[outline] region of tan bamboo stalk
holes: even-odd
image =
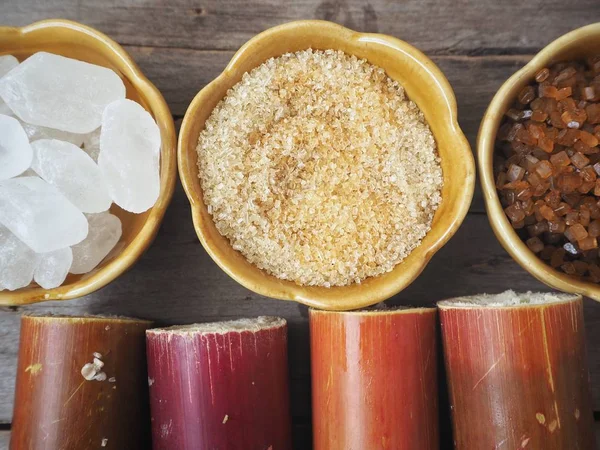
[[[595,450],[595,443],[587,361],[586,357],[582,300],[580,296],[563,294],[517,294],[510,291],[496,296],[477,296],[454,299],[439,303],[446,367],[449,384],[455,446],[456,450],[493,449]]]
[[[314,450],[360,450],[364,449],[425,450],[439,450],[436,327],[436,310],[432,308],[369,310],[353,312],[331,312],[310,310],[310,325]]]
[[[153,449],[158,450],[260,449],[291,450],[291,424],[289,406],[287,351],[287,327],[285,319],[269,317],[147,330],[148,362],[152,421]]]
[[[144,335],[151,322],[136,319],[107,317],[22,316],[14,412],[11,434],[10,450],[37,449],[146,449],[150,446],[149,433],[150,429]]]

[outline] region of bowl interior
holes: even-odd
[[[119,242],[106,258],[91,272],[81,275],[69,274],[62,286],[51,290],[45,290],[34,284],[13,292],[5,291],[0,292],[0,304],[16,304],[29,303],[41,300],[75,298],[93,291],[103,286],[127,269],[150,243],[157,231],[173,191],[176,174],[175,163],[175,140],[173,120],[163,98],[141,73],[135,64],[116,43],[96,31],[82,25],[66,21],[48,21],[37,23],[25,28],[0,28],[0,55],[11,54],[21,61],[37,51],[46,51],[110,68],[120,76],[126,87],[127,98],[136,101],[152,114],[161,131],[162,144],[160,169],[161,179],[161,190],[159,199],[153,208],[141,214],[130,213],[113,204],[109,210],[121,220],[123,233]]]
[[[422,270],[430,258],[450,237],[462,221],[471,202],[474,180],[474,168],[470,148],[456,121],[456,102],[450,86],[438,68],[420,52],[402,41],[382,35],[356,33],[343,27],[325,22],[308,21],[289,24],[269,30],[250,41],[236,54],[222,75],[200,92],[188,109],[180,134],[179,151],[180,176],[192,205],[194,222],[200,239],[213,258],[228,274],[251,290],[275,298],[294,300],[317,307],[331,309],[347,309],[363,307],[391,297],[409,284]],[[366,280],[360,284],[332,288],[300,286],[292,282],[280,280],[253,266],[238,252],[232,249],[227,239],[220,235],[205,207],[198,172],[196,147],[199,135],[212,111],[230,88],[242,79],[242,75],[270,58],[309,48],[316,49],[337,49],[364,59],[384,69],[390,77],[403,85],[408,95],[422,110],[434,134],[442,161],[444,181],[441,204],[434,218],[431,230],[420,245],[406,259],[387,274]]]
[[[554,269],[539,259],[522,241],[511,225],[503,210],[496,190],[493,169],[493,158],[496,135],[505,113],[511,106],[521,89],[532,81],[537,71],[558,62],[572,60],[579,60],[594,54],[600,54],[600,23],[578,29],[563,36],[546,47],[524,67],[510,78],[501,88],[492,101],[483,119],[478,138],[478,155],[482,185],[489,219],[496,235],[503,246],[521,266],[542,282],[550,286],[564,291],[583,294],[600,301],[600,286],[589,282],[578,280]]]

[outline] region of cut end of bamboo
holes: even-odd
[[[39,314],[27,314],[27,313],[22,316],[25,319],[42,322],[47,321],[59,322],[63,320],[66,322],[78,322],[82,321],[91,322],[97,321],[102,322],[111,321],[125,323],[139,323],[152,324],[153,321],[118,315],[66,315],[49,313]]]
[[[385,316],[407,314],[416,314],[435,313],[437,309],[432,307],[422,307],[400,306],[389,306],[383,303],[381,303],[368,308],[350,311],[334,311],[322,310],[311,308],[309,310],[309,315],[327,315],[367,317],[370,316]]]
[[[280,328],[286,326],[286,320],[278,317],[265,316],[261,316],[256,318],[247,318],[235,320],[172,326],[163,328],[155,328],[146,331],[147,335],[178,335],[183,336],[209,334],[224,334],[232,332],[255,332],[272,329]]]
[[[440,309],[463,308],[507,308],[547,305],[570,302],[580,300],[582,296],[575,294],[553,293],[531,292],[519,293],[512,290],[508,290],[498,294],[483,294],[461,297],[442,301],[437,304]]]

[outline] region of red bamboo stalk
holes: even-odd
[[[10,448],[14,450],[35,449],[119,449],[146,449],[150,444],[149,437],[150,425],[149,418],[144,334],[151,322],[126,318],[43,316],[22,316],[14,412],[11,434]],[[81,373],[85,365],[88,378],[95,375],[96,379],[87,380]],[[92,368],[95,352],[98,364]]]
[[[439,450],[436,330],[436,310],[432,308],[411,309],[369,310],[354,312],[331,312],[310,310],[310,324],[314,450],[356,450],[369,449],[420,450]]]
[[[516,294],[509,292],[496,296],[481,296],[462,298],[439,303],[447,374],[449,383],[455,446],[456,450],[489,449],[563,450],[567,449],[592,450],[596,448],[585,346],[582,300],[580,296],[543,294]]]
[[[192,450],[215,449],[282,450],[291,449],[291,428],[289,406],[287,354],[287,326],[284,319],[267,317],[147,330],[147,340],[153,446],[155,450]]]

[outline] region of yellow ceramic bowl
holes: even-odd
[[[234,56],[221,75],[203,89],[194,99],[187,111],[182,124],[178,145],[178,156],[180,176],[191,205],[194,224],[200,240],[209,254],[224,271],[247,288],[262,295],[285,300],[293,300],[318,308],[341,310],[365,307],[389,298],[406,287],[419,275],[435,252],[441,248],[457,230],[468,211],[474,188],[474,163],[470,147],[457,122],[457,108],[454,94],[446,78],[430,59],[409,44],[389,36],[358,33],[338,25],[323,21],[298,21],[272,28],[258,35],[245,44]],[[199,135],[212,111],[229,89],[241,80],[243,74],[251,70],[270,58],[308,48],[319,49],[338,49],[366,60],[385,69],[388,75],[402,84],[408,95],[422,110],[435,136],[441,157],[444,177],[443,200],[434,218],[432,228],[418,248],[392,271],[379,277],[368,279],[360,284],[332,288],[300,286],[292,282],[281,280],[258,269],[231,247],[229,241],[218,232],[205,206],[198,173],[196,148]]]
[[[539,259],[521,240],[512,227],[501,206],[495,185],[493,170],[493,157],[496,134],[503,118],[504,113],[508,110],[522,88],[533,80],[537,71],[556,62],[581,59],[592,54],[600,54],[600,22],[573,31],[557,39],[542,50],[526,65],[506,81],[494,97],[485,114],[478,134],[478,162],[488,217],[494,232],[502,245],[521,266],[539,280],[551,287],[570,293],[576,293],[600,300],[600,286],[594,283],[577,280],[552,268]]]
[[[123,230],[122,239],[98,267],[91,272],[83,275],[69,275],[63,285],[55,289],[45,290],[35,285],[12,292],[0,290],[0,305],[18,305],[48,300],[72,299],[88,294],[104,286],[132,266],[151,243],[156,234],[174,190],[176,175],[175,131],[171,113],[163,97],[142,73],[130,56],[115,42],[103,34],[89,27],[67,20],[46,20],[22,28],[0,27],[0,54],[11,54],[22,60],[38,51],[46,51],[108,67],[121,76],[127,89],[127,97],[138,102],[148,110],[157,122],[161,132],[162,144],[160,173],[161,177],[161,191],[157,203],[147,212],[138,215],[127,212],[113,205],[110,211],[121,219]]]

